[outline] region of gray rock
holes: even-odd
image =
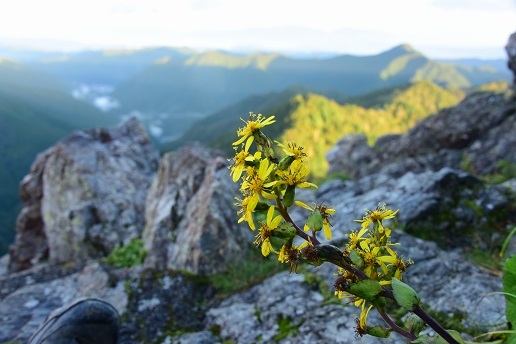
[[[127,311],[123,318],[121,337],[121,343],[161,342],[182,343],[202,343],[207,337],[205,333],[190,336],[178,335],[173,336],[172,333],[198,332],[204,329],[204,316],[207,306],[207,301],[213,297],[213,291],[205,281],[179,272],[156,270],[147,270],[131,274],[124,284],[129,295]]]
[[[220,342],[211,332],[207,331],[201,331],[199,332],[191,333],[178,336],[173,338],[168,336],[161,344],[220,344]]]
[[[516,90],[516,33],[513,33],[509,38],[508,42],[505,48],[507,52],[509,58],[508,61],[508,66],[511,71],[512,69],[513,75],[513,88],[515,92]]]
[[[225,340],[231,340],[236,343],[269,343],[273,342],[286,343],[399,343],[400,338],[396,336],[388,340],[381,340],[371,337],[356,338],[354,330],[356,320],[361,310],[352,306],[336,305],[332,304],[328,305],[323,304],[324,299],[320,292],[309,283],[305,282],[305,276],[300,274],[289,274],[285,272],[274,276],[245,292],[232,296],[211,309],[207,313],[207,326],[219,328],[221,337]],[[280,322],[290,324],[291,331],[287,337],[281,338]],[[372,314],[371,319],[375,318]]]
[[[398,216],[398,224],[408,232],[424,238],[434,240],[444,247],[470,247],[474,245],[485,248],[494,242],[500,242],[508,232],[509,228],[503,227],[504,223],[509,223],[514,220],[511,210],[514,205],[503,186],[485,186],[476,178],[464,172],[447,168],[435,172],[429,171],[417,174],[410,172],[397,179],[393,178],[386,174],[377,174],[364,177],[356,181],[333,181],[332,184],[322,185],[314,197],[318,203],[325,201],[339,211],[333,216],[334,230],[334,242],[339,243],[351,229],[355,229],[360,226],[352,220],[362,218],[366,209],[374,209],[378,203],[385,203],[392,209],[400,209]],[[303,221],[302,217],[296,214],[295,220]]]
[[[207,313],[207,327],[218,328],[223,339],[241,343],[276,342],[283,343],[398,343],[405,342],[403,338],[395,334],[385,341],[369,336],[356,339],[354,331],[355,321],[361,310],[351,305],[326,303],[317,286],[312,285],[303,274],[289,274],[285,272],[274,276],[245,292],[234,295],[211,308]],[[396,232],[392,239],[402,244],[396,249],[406,258],[411,257],[416,263],[410,267],[404,280],[418,292],[425,304],[425,308],[440,311],[447,315],[460,315],[465,317],[463,321],[464,326],[478,328],[497,323],[504,317],[504,296],[490,296],[489,293],[499,291],[502,287],[501,278],[484,271],[464,260],[458,252],[447,252],[439,249],[434,243],[425,241],[404,233]],[[328,263],[316,268],[309,267],[308,272],[321,277],[333,293],[335,279],[336,267]],[[376,312],[371,312],[367,323],[371,325],[385,325]],[[280,322],[288,323],[291,330],[286,338],[280,339]]]
[[[21,195],[25,205],[18,218],[16,240],[10,251],[10,271],[20,271],[48,257],[52,263],[79,262],[108,255],[116,245],[125,244],[141,235],[144,225],[144,208],[146,193],[157,168],[159,154],[149,140],[144,129],[134,117],[117,127],[109,129],[94,129],[76,132],[41,154],[31,168],[30,174],[24,178],[21,188]]]
[[[232,182],[227,167],[227,162],[220,153],[197,144],[192,144],[174,152],[168,153],[162,159],[158,174],[153,182],[147,198],[146,209],[147,222],[143,238],[148,255],[144,266],[155,268],[183,269],[194,273],[208,275],[223,271],[229,263],[246,255],[252,238],[250,231],[243,225],[238,225],[234,198],[238,193],[238,185]]]
[[[119,313],[125,312],[127,305],[127,296],[124,290],[124,282],[112,282],[108,273],[96,262],[85,267],[81,271],[73,273],[63,277],[58,277],[49,281],[37,282],[38,271],[24,272],[19,275],[14,274],[0,281],[3,291],[8,290],[8,285],[13,284],[18,286],[15,290],[0,298],[0,342],[19,340],[25,342],[52,311],[67,304],[82,298],[92,297],[107,301],[113,305]],[[52,270],[46,270],[47,276]],[[66,270],[61,269],[60,273]],[[21,282],[19,277],[23,278]]]

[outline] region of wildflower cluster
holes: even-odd
[[[336,210],[327,205],[314,203],[310,206],[296,199],[296,188],[318,188],[308,180],[307,157],[303,148],[292,142],[281,143],[273,141],[262,132],[263,128],[275,123],[275,116],[266,117],[260,114],[250,113],[249,120],[244,120],[244,126],[237,131],[239,139],[232,144],[236,155],[231,159],[230,174],[234,182],[240,183],[241,197],[235,198],[240,223],[245,221],[256,234],[254,243],[260,248],[263,256],[268,256],[272,253],[278,255],[278,261],[290,265],[290,271],[296,272],[299,263],[304,262],[317,266],[327,261],[338,266],[337,278],[334,285],[337,298],[347,299],[362,311],[357,319],[356,333],[361,336],[367,334],[379,337],[388,337],[393,330],[413,342],[425,323],[432,327],[446,343],[458,343],[455,339],[421,309],[419,297],[415,291],[401,281],[408,265],[414,263],[398,255],[394,247],[400,244],[391,242],[392,230],[390,226],[398,212],[388,209],[385,204],[366,212],[362,219],[356,220],[361,226],[359,230],[352,231],[344,250],[319,241],[320,231],[329,241],[332,237],[332,218]],[[393,321],[386,312],[386,304],[393,303],[415,314],[422,323],[414,326],[413,318],[402,328]],[[289,214],[289,209],[294,206],[310,211],[302,228],[293,221]],[[375,307],[388,326],[371,326],[367,324],[368,313]],[[281,159],[275,156],[277,151],[285,153]]]
[[[408,265],[414,263],[410,260],[404,261],[392,247],[400,244],[390,242],[392,230],[385,225],[384,221],[394,219],[398,211],[387,209],[384,203],[372,211],[368,210],[363,218],[355,221],[361,223],[361,227],[359,231],[352,231],[349,236],[349,240],[345,249],[344,254],[349,257],[351,266],[364,272],[368,279],[373,281],[377,281],[379,286],[390,285],[393,277],[401,281],[403,272],[405,272]],[[367,316],[373,305],[374,300],[370,300],[360,297],[349,292],[349,286],[357,282],[356,276],[352,274],[344,268],[338,267],[338,278],[335,284],[335,294],[341,299],[346,298],[350,298],[356,307],[361,307],[361,312],[357,326],[357,333],[361,335],[368,332],[367,322]]]
[[[311,207],[299,201],[295,201],[296,188],[317,188],[316,185],[307,181],[309,173],[306,163],[306,155],[301,147],[292,142],[281,143],[276,141],[276,150],[284,152],[284,157],[280,160],[276,158],[272,140],[263,133],[261,129],[275,122],[274,116],[266,118],[259,114],[250,113],[250,117],[245,124],[237,133],[240,138],[233,144],[235,155],[231,160],[230,173],[234,182],[240,182],[240,190],[243,198],[236,198],[236,206],[240,207],[238,213],[240,222],[246,222],[253,231],[257,230],[255,244],[260,247],[263,255],[267,256],[272,253],[277,254],[279,262],[291,264],[291,271],[295,271],[298,263],[302,260],[300,252],[309,245],[320,242],[316,236],[318,232],[324,229],[324,233],[327,239],[332,239],[330,216],[336,212],[333,208],[322,205]],[[310,211],[310,215],[307,220],[303,231],[290,220],[287,209],[294,205],[302,207]],[[296,236],[300,236],[306,241],[299,245],[295,245],[293,240]],[[257,150],[252,154],[250,150],[254,144]],[[273,245],[272,237],[279,238]],[[256,225],[255,218],[261,218]],[[310,235],[304,232],[312,231]]]

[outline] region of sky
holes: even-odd
[[[259,51],[290,53],[345,53],[359,55],[375,54],[405,42],[431,58],[506,58],[504,48],[510,34],[516,31],[516,0],[263,0],[258,1],[234,0],[62,0],[0,0],[0,46],[45,50],[62,50],[120,48],[136,48],[154,46],[188,47],[199,50],[218,49],[244,52]]]

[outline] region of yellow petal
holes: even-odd
[[[300,201],[295,201],[295,204],[299,206],[308,210],[312,211],[315,210],[304,203]]]

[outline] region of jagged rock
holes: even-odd
[[[513,90],[516,91],[516,33],[513,33],[509,38],[509,40],[505,48],[507,52],[508,56],[508,66],[513,72]]]
[[[487,93],[472,94],[458,105],[452,108],[446,109],[421,121],[406,133],[380,138],[372,149],[367,143],[365,139],[358,136],[344,137],[326,154],[330,165],[329,173],[343,172],[348,176],[355,179],[375,173],[387,173],[393,177],[399,177],[410,171],[418,173],[430,170],[436,171],[444,167],[460,168],[465,166],[477,175],[488,175],[499,171],[499,161],[516,164],[516,156],[512,148],[516,146],[516,100],[507,99],[502,95]]]
[[[127,305],[127,296],[124,290],[124,283],[111,280],[110,275],[97,263],[93,263],[79,270],[47,265],[40,265],[32,270],[13,274],[0,280],[0,342],[17,341],[25,342],[52,311],[64,305],[82,298],[92,297],[104,300],[112,304],[121,314],[125,312]]]
[[[146,270],[137,275],[133,274],[125,283],[129,296],[127,311],[123,317],[124,321],[122,325],[121,336],[121,343],[137,343],[143,341],[161,343],[202,343],[207,334],[200,334],[196,336],[186,337],[181,341],[175,336],[170,335],[174,333],[178,334],[188,332],[201,331],[204,327],[204,314],[206,310],[207,300],[213,297],[213,289],[206,283],[194,277],[177,272],[154,270]]]
[[[510,230],[503,225],[516,221],[514,217],[514,204],[505,186],[484,186],[480,180],[462,171],[444,168],[438,172],[429,171],[417,174],[409,172],[396,180],[387,174],[377,174],[364,177],[356,181],[336,181],[322,185],[314,198],[319,203],[323,202],[331,205],[338,210],[334,217],[334,241],[338,242],[343,239],[348,231],[359,226],[352,220],[362,218],[366,209],[373,209],[380,203],[385,203],[392,209],[400,209],[398,216],[398,225],[404,227],[406,231],[420,237],[436,241],[443,247],[470,247],[474,244],[481,248],[488,248],[494,242],[501,242]],[[296,220],[303,221],[302,215],[298,213],[292,214]]]
[[[80,262],[107,255],[117,245],[126,243],[142,234],[144,223],[144,208],[146,193],[157,168],[159,154],[150,141],[143,126],[133,117],[118,127],[107,129],[94,129],[76,132],[39,155],[32,167],[29,175],[24,178],[21,188],[21,195],[26,204],[18,217],[16,241],[10,250],[10,271],[18,271],[28,267],[48,257],[53,263],[72,262]]]
[[[236,209],[233,204],[234,198],[238,193],[238,186],[231,181],[227,167],[227,162],[220,153],[197,144],[192,144],[174,152],[167,153],[163,158],[157,175],[149,191],[146,206],[146,225],[143,238],[148,255],[144,266],[160,269],[183,269],[195,273],[208,275],[225,270],[228,263],[233,262],[245,255],[252,240],[250,231],[237,223]]]

